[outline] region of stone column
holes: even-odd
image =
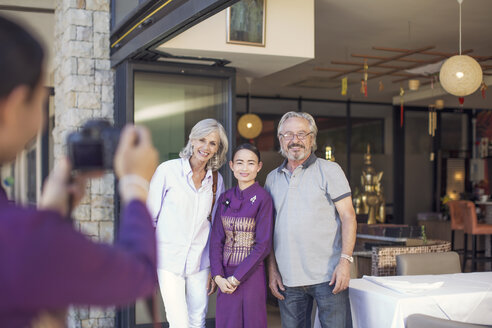
[[[55,127],[53,131],[55,161],[66,154],[66,137],[68,133],[78,128],[87,120],[93,118],[105,118],[113,121],[113,100],[114,74],[110,67],[109,53],[110,17],[110,0],[56,0],[55,21],[55,75],[54,79],[55,95]],[[107,174],[103,178],[91,181],[87,189],[87,195],[74,213],[74,225],[93,240],[104,242],[112,242],[114,225],[113,221],[114,211],[113,201],[114,179],[112,174]],[[114,327],[115,309],[101,309],[90,307],[69,309],[68,327]]]

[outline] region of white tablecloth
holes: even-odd
[[[492,272],[481,272],[477,273],[465,273],[441,275],[402,276],[382,277],[371,277],[351,280],[349,291],[354,328],[404,328],[406,318],[412,313],[421,313],[436,317],[465,322],[481,324],[492,324]],[[413,284],[416,288],[417,292],[408,289]]]

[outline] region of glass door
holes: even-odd
[[[154,144],[160,153],[160,162],[179,157],[179,153],[186,143],[192,127],[199,121],[206,118],[214,118],[223,122],[223,108],[227,102],[227,91],[224,80],[206,77],[171,75],[166,75],[155,73],[135,72],[135,109],[134,118],[135,124],[145,125],[151,132]]]
[[[188,141],[188,136],[193,126],[199,121],[206,118],[215,118],[224,126],[229,140],[229,155],[235,143],[233,137],[235,133],[235,111],[233,110],[235,70],[230,68],[158,62],[154,63],[139,63],[131,62],[117,70],[115,122],[120,125],[132,121],[136,124],[145,126],[150,130],[154,144],[160,155],[160,162],[178,158],[179,153]],[[118,327],[152,327],[151,317],[145,300],[136,301],[136,305],[120,311]],[[214,327],[215,320],[215,294],[209,300],[207,319],[207,327]],[[156,298],[160,323],[164,327],[168,326],[160,293],[156,291]],[[231,186],[232,174],[224,165],[220,171],[224,180],[227,189]]]

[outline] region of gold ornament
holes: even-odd
[[[409,86],[409,90],[413,91],[417,91],[419,89],[420,85],[420,81],[416,79],[411,79],[408,84]]]
[[[378,222],[383,223],[385,222],[385,200],[381,183],[383,171],[377,173],[372,166],[372,163],[369,144],[367,146],[367,152],[364,156],[364,168],[361,175],[361,184],[362,192],[355,197],[353,201],[356,213],[359,214],[368,214],[368,224],[374,224]]]
[[[333,153],[332,147],[330,146],[326,146],[325,149],[325,158],[326,160],[334,162],[335,161],[335,157]]]

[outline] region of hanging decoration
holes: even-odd
[[[440,110],[444,108],[444,100],[442,99],[437,99],[435,102],[435,108]]]
[[[367,59],[364,59],[364,96],[367,97],[368,95],[367,87],[368,75],[368,68]]]
[[[379,89],[378,87],[379,92],[385,91],[384,90],[384,85],[382,81],[379,81]]]
[[[361,83],[360,92],[361,94],[365,94],[365,83],[363,79],[362,78]]]
[[[404,93],[405,93],[404,89],[400,86],[400,127],[403,127],[404,117]]]
[[[342,77],[342,84],[341,91],[341,95],[345,96],[346,94],[347,96],[347,89],[348,81],[348,77],[344,77],[343,79]]]
[[[459,97],[463,97],[472,94],[479,88],[482,81],[482,71],[480,65],[472,58],[463,54],[462,56],[454,56],[448,59],[441,68],[440,75],[440,82],[443,88],[449,93]]]
[[[482,81],[481,88],[482,98],[485,99],[486,97],[486,92],[487,88],[488,88],[486,84]]]
[[[464,100],[463,97],[474,93],[480,86],[483,74],[480,66],[476,60],[471,57],[466,55],[462,55],[461,40],[461,5],[464,0],[457,0],[459,4],[459,54],[451,57],[445,61],[441,68],[439,76],[440,82],[445,91],[453,95],[460,97],[460,105],[463,105]]]
[[[243,138],[248,139],[253,143],[253,139],[257,137],[261,134],[262,130],[262,122],[259,116],[255,114],[250,114],[250,105],[251,83],[253,78],[249,77],[245,77],[248,84],[248,94],[246,100],[246,114],[242,115],[239,119],[237,123],[237,128],[239,133]]]
[[[429,125],[428,129],[429,135],[433,137],[435,136],[435,132],[437,128],[437,120],[436,107],[434,104],[430,104],[432,105],[429,105]]]
[[[411,79],[411,81],[410,79],[408,83],[409,87],[409,90],[413,91],[417,91],[419,89],[420,85],[420,80],[415,79]]]

